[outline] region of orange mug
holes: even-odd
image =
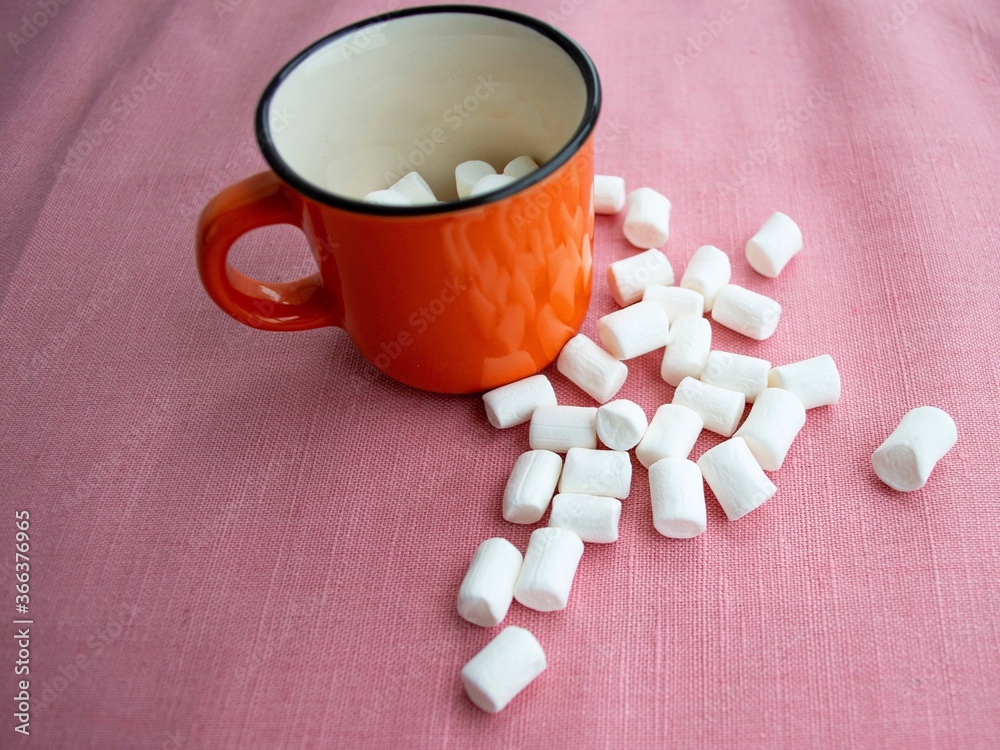
[[[402,10],[354,24],[316,42],[285,65],[265,89],[256,111],[257,141],[271,169],[225,189],[210,201],[200,217],[197,239],[197,265],[205,290],[221,309],[244,324],[265,330],[292,331],[327,326],[342,327],[364,357],[389,377],[418,388],[445,393],[469,393],[489,389],[534,374],[549,364],[581,325],[589,306],[592,274],[593,200],[593,133],[600,107],[600,84],[594,64],[577,44],[544,22],[505,10],[473,6],[434,6]],[[306,235],[319,272],[291,283],[267,283],[242,275],[226,261],[233,242],[251,230],[273,224],[294,224]],[[541,168],[495,192],[458,200],[454,172],[456,164],[479,159],[499,168],[520,155],[530,155]],[[361,200],[369,192],[387,188],[409,171],[418,171],[441,201],[416,207],[378,205]]]

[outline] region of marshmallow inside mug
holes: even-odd
[[[356,201],[373,191],[385,188],[410,171],[418,171],[429,183],[439,200],[457,200],[454,167],[467,160],[486,160],[500,172],[508,161],[526,154],[542,165],[567,147],[584,125],[588,107],[588,86],[578,63],[556,41],[528,26],[475,9],[465,12],[429,10],[421,13],[377,19],[324,39],[302,54],[272,84],[271,96],[264,95],[260,120],[278,158],[311,187]]]

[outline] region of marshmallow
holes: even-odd
[[[596,407],[560,406],[548,405],[537,408],[532,416],[529,431],[529,446],[535,450],[547,450],[559,453],[565,453],[573,447],[595,449],[597,444],[596,433]]]
[[[801,400],[806,409],[810,409],[839,402],[841,392],[841,379],[834,360],[828,355],[822,355],[798,362],[773,368],[768,375],[768,387],[786,389]]]
[[[575,573],[584,549],[583,541],[576,533],[567,529],[553,527],[537,528],[531,535],[519,577],[515,586],[514,597],[522,605],[535,610],[544,612],[564,609],[567,605]]]
[[[776,471],[780,468],[792,443],[806,422],[806,411],[801,402],[793,394],[781,389],[769,388],[760,393],[747,418],[733,436],[743,438],[762,469],[769,471]]]
[[[685,458],[663,458],[649,467],[649,481],[654,527],[663,536],[682,539],[695,537],[705,531],[707,524],[707,516],[702,475],[698,465]]]
[[[504,538],[490,538],[481,543],[475,552],[459,590],[457,607],[461,618],[482,627],[491,627],[500,623],[506,615],[513,599],[514,588],[523,561],[520,551]]]
[[[481,709],[490,713],[497,713],[505,707],[546,668],[546,659],[541,646],[532,634],[523,628],[508,625],[461,669],[462,683],[471,701]]]
[[[745,397],[741,392],[733,391],[699,381],[691,377],[685,377],[676,388],[672,403],[688,407],[697,413],[704,422],[704,428],[725,437],[730,437],[736,429],[742,416],[745,404]]]
[[[674,283],[674,273],[668,260],[658,249],[650,249],[643,253],[610,264],[607,271],[607,279],[613,298],[620,307],[628,306],[642,299],[646,290],[654,285],[661,285],[665,288]]]
[[[605,404],[598,408],[596,419],[596,427],[598,436],[602,443],[612,450],[619,451],[626,451],[636,446],[647,431],[648,423],[645,413],[639,405],[629,400],[620,399]]]
[[[794,221],[783,213],[775,212],[766,221],[761,228],[747,243],[745,250],[746,258],[752,268],[765,277],[774,278],[778,276],[792,257],[802,249],[803,242],[802,233]]]
[[[363,201],[371,204],[387,206],[412,206],[413,204],[405,195],[393,190],[376,190],[364,196]]]
[[[872,455],[871,460],[876,474],[882,481],[893,489],[906,492],[919,489],[924,486],[936,464],[957,443],[957,428],[952,418],[944,411],[935,407],[923,406],[911,410],[905,414],[897,427]]]
[[[721,351],[712,351],[707,359],[701,375],[702,382],[744,393],[746,403],[753,403],[757,397],[768,385],[768,374],[771,368],[770,364],[767,360],[739,354]]]
[[[546,376],[539,374],[497,388],[486,393],[482,397],[489,422],[495,427],[502,429],[518,425],[530,420],[534,411],[538,406],[557,404],[556,397],[551,385]]]
[[[502,173],[516,179],[519,179],[537,170],[539,166],[530,156],[524,155],[516,158],[508,163]]]
[[[686,377],[700,378],[710,352],[712,337],[711,323],[704,317],[685,316],[677,319],[672,325],[660,372],[662,380],[675,387]]]
[[[700,293],[704,299],[704,312],[711,311],[718,291],[731,281],[731,264],[727,254],[716,247],[710,245],[706,245],[699,248],[694,254],[688,264],[681,279],[680,286]]]
[[[455,174],[457,191],[459,199],[468,198],[473,188],[480,180],[489,175],[496,175],[496,170],[489,164],[482,161],[469,161],[459,164],[455,169]]]
[[[706,481],[715,494],[730,521],[738,520],[758,507],[775,494],[777,488],[764,473],[743,438],[734,437],[705,452],[697,462]]]
[[[419,173],[412,171],[401,178],[389,188],[389,190],[402,194],[414,205],[437,203],[437,199],[427,182],[423,179]]]
[[[607,402],[618,392],[625,382],[628,374],[628,366],[616,359],[583,334],[577,334],[563,348],[557,360],[557,370],[599,403]]]
[[[703,419],[693,409],[677,404],[664,404],[658,408],[645,434],[636,449],[636,456],[642,465],[648,469],[655,463],[664,458],[687,458],[695,444],[704,424]]]
[[[660,305],[667,314],[671,324],[681,317],[689,316],[700,317],[704,314],[704,299],[700,293],[685,288],[656,285],[647,287],[641,299],[653,301]]]
[[[624,180],[620,177],[615,176],[595,175],[593,189],[595,214],[617,214],[624,206],[626,201],[625,184]]]
[[[623,499],[629,495],[631,485],[632,469],[628,453],[624,451],[572,448],[567,452],[563,470],[559,482],[559,493],[577,493],[606,496]]]
[[[505,188],[516,181],[514,177],[504,174],[488,174],[480,179],[473,187],[470,192],[468,197],[473,198]]]
[[[569,530],[577,534],[583,542],[598,543],[611,543],[617,541],[619,533],[619,524],[622,506],[621,501],[613,498],[588,494],[557,494],[553,499],[549,523],[549,527],[556,527]]]
[[[633,358],[665,346],[669,336],[669,320],[666,313],[661,306],[654,302],[642,301],[604,316],[598,320],[598,330],[603,345],[612,355],[621,360]]]
[[[757,340],[765,340],[773,334],[778,324],[781,312],[781,305],[774,300],[736,285],[728,284],[718,292],[712,311],[712,318],[720,324],[750,338]]]
[[[555,491],[562,468],[562,458],[555,453],[547,450],[532,450],[521,454],[515,462],[508,479],[503,496],[502,515],[505,520],[512,523],[529,524],[538,522],[544,514]]]
[[[631,192],[628,196],[626,217],[623,226],[623,231],[627,240],[636,247],[645,248],[661,247],[669,238],[669,224],[671,204],[667,198],[652,189],[643,187]]]

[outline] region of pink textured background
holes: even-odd
[[[309,42],[347,23],[397,6],[380,0],[66,2],[26,44],[11,44],[37,0],[10,0],[0,11],[0,150],[0,337],[0,623],[13,619],[13,509],[30,509],[32,521],[32,687],[37,701],[30,740],[13,733],[13,624],[0,626],[0,747],[85,748],[882,748],[987,748],[1000,743],[1000,464],[997,460],[1000,201],[1000,10],[992,0],[821,2],[587,0],[501,3],[555,22],[590,51],[602,75],[606,100],[598,133],[598,169],[665,192],[675,204],[668,254],[679,276],[695,247],[709,241],[731,252],[737,281],[778,298],[786,310],[776,336],[759,345],[716,327],[716,346],[785,362],[829,351],[840,365],[845,387],[841,404],[813,412],[776,480],[780,493],[746,520],[730,524],[710,497],[708,532],[692,542],[668,541],[653,532],[645,471],[638,470],[617,545],[587,547],[568,610],[544,615],[514,605],[506,623],[529,627],[547,650],[551,668],[501,715],[487,716],[467,702],[458,679],[459,667],[495,634],[459,620],[453,600],[468,559],[481,539],[503,534],[523,549],[531,529],[502,522],[499,502],[508,469],[527,441],[526,426],[501,432],[488,426],[479,398],[430,396],[384,380],[335,329],[282,335],[244,329],[211,305],[193,270],[196,211],[217,189],[264,167],[253,145],[251,119],[257,96],[278,67]],[[961,437],[923,491],[897,495],[873,479],[868,456],[907,409],[925,403],[953,414]],[[785,210],[803,226],[807,247],[776,281],[759,278],[742,261],[742,246],[771,210]],[[309,265],[303,242],[289,229],[263,231],[239,247],[240,266],[261,276],[290,278]],[[650,411],[670,398],[654,354],[635,360],[623,393]],[[596,268],[630,254],[616,217],[598,217]],[[600,279],[585,332],[614,305]],[[549,373],[564,403],[589,401],[552,369]],[[719,439],[705,435],[695,456]]]

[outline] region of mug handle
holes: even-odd
[[[267,330],[292,331],[340,325],[319,273],[287,283],[268,283],[251,278],[239,272],[228,263],[227,257],[233,243],[241,236],[255,229],[272,225],[289,224],[302,229],[301,215],[289,197],[285,187],[274,172],[266,171],[248,178],[223,190],[208,203],[200,217],[197,233],[197,266],[203,284],[210,297],[224,312],[250,327]]]

